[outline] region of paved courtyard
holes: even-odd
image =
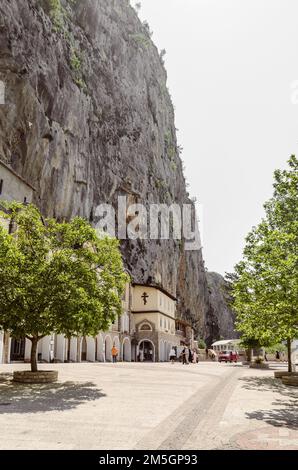
[[[93,363],[40,365],[40,369],[59,369],[59,383],[53,385],[31,386],[12,384],[10,380],[13,369],[25,369],[29,365],[0,365],[0,449],[236,449],[298,449],[298,388],[285,388],[278,380],[273,379],[273,371],[252,370],[238,365],[211,363],[201,363],[197,365],[133,363],[110,364]]]

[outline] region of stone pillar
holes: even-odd
[[[296,361],[298,353],[298,343],[294,341],[293,340],[291,347],[291,356],[292,368],[292,372],[296,372]]]
[[[105,338],[103,342],[103,346],[102,350],[103,352],[102,355],[103,353],[102,359],[103,357],[102,362],[106,362],[106,347]]]
[[[131,362],[132,358],[132,347],[130,339],[126,337],[127,338],[124,338],[122,345],[122,360],[126,362]]]
[[[3,363],[10,363],[10,359],[11,343],[11,339],[9,333],[5,332],[4,331],[3,342]]]
[[[24,358],[25,362],[30,362],[31,360],[31,343],[32,345],[31,341],[26,338],[25,343],[25,356]]]
[[[159,349],[158,360],[159,362],[163,362],[164,359],[163,354],[163,342],[161,339],[159,342]]]
[[[4,334],[1,330],[0,332],[0,364],[4,363],[3,362],[3,358],[4,346]]]
[[[56,346],[55,359],[59,361],[63,362],[68,359],[65,356],[65,352],[66,348],[65,347],[65,343],[69,341],[66,339],[65,339],[64,335],[60,334],[61,335],[56,335]]]
[[[48,337],[44,337],[41,341],[41,348],[42,360],[47,361],[45,362],[50,362],[50,354],[51,340],[51,336],[46,336]]]
[[[77,340],[77,349],[76,362],[81,362],[82,360],[82,345],[83,337],[78,337]]]
[[[72,337],[70,343],[70,361],[75,362],[77,362],[77,347],[78,339],[76,337]]]
[[[91,337],[87,337],[86,339],[87,343],[87,355],[86,357],[87,361],[94,362],[95,362],[96,357],[95,359],[95,338]]]

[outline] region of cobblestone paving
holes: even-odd
[[[298,449],[298,389],[286,387],[273,378],[273,371],[253,370],[237,365],[211,363],[183,366],[179,364],[101,364],[84,363],[80,364],[41,365],[40,369],[59,369],[59,384],[27,386],[11,383],[12,369],[25,369],[25,365],[5,365],[0,368],[0,449],[199,449]]]

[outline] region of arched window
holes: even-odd
[[[150,325],[151,324],[145,323],[143,323],[140,327],[140,331],[152,331],[152,329]]]

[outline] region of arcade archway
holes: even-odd
[[[112,362],[112,350],[113,344],[110,336],[108,334],[105,339],[105,361],[108,362]]]
[[[143,362],[155,362],[155,347],[152,341],[150,340],[144,339],[139,342],[138,351],[139,351],[138,356],[140,361]]]
[[[126,362],[131,362],[131,343],[129,338],[125,338],[123,341],[122,348],[122,360]]]

